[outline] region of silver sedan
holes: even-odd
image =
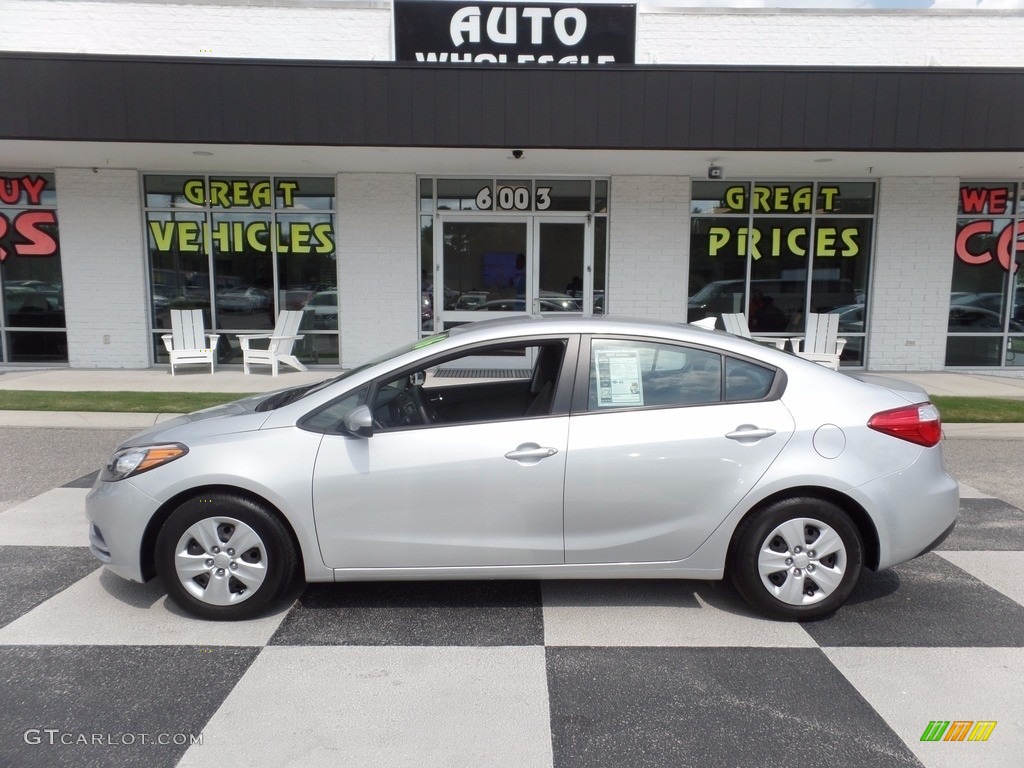
[[[894,379],[843,374],[748,340],[688,326],[623,320],[550,317],[474,323],[416,342],[318,385],[282,390],[176,418],[127,440],[108,461],[87,499],[91,550],[114,573],[137,582],[160,576],[171,599],[191,613],[208,619],[245,619],[276,606],[296,578],[317,581],[520,578],[722,578],[727,574],[754,609],[773,618],[804,621],[829,615],[849,597],[863,568],[883,569],[930,551],[953,529],[958,511],[958,485],[943,466],[940,415],[920,388]]]

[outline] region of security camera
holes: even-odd
[[[711,180],[718,180],[723,178],[723,168],[720,166],[711,165],[708,169],[707,177]]]
[[[524,151],[521,149],[513,149],[512,154],[513,158],[517,159],[521,159],[524,155]]]

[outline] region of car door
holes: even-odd
[[[562,496],[568,434],[568,392],[553,395],[559,386],[571,388],[571,381],[559,383],[567,338],[487,349],[433,364],[424,371],[407,372],[376,382],[369,396],[377,426],[368,439],[327,433],[316,461],[313,478],[314,516],[324,562],[334,568],[460,567],[563,563]],[[427,413],[427,424],[401,393],[421,385],[418,399]],[[459,407],[446,411],[445,391],[459,392]],[[479,360],[500,360],[504,369],[480,370]],[[473,408],[465,408],[467,387],[481,390],[472,398]],[[483,407],[492,392],[493,409]]]
[[[792,435],[794,424],[789,412],[776,397],[782,378],[775,369],[710,350],[645,340],[592,338],[583,345],[589,352],[581,365],[569,435],[569,455],[566,467],[565,537],[566,563],[657,562],[681,560],[695,551],[761,477]]]

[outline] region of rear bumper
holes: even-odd
[[[939,546],[954,528],[959,512],[959,487],[957,481],[945,471],[940,449],[926,449],[919,460],[904,470],[879,478],[857,489],[867,500],[866,508],[873,511],[871,515],[878,531],[879,547],[878,569],[884,569],[915,558]]]
[[[932,551],[942,544],[945,539],[951,534],[956,526],[956,521],[952,522],[948,528],[944,531],[932,542],[914,557],[919,557]]]

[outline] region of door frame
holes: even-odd
[[[435,312],[435,322],[441,321],[441,331],[450,323],[460,323],[536,314],[539,307],[540,278],[538,266],[543,255],[539,249],[541,227],[546,223],[557,224],[582,224],[584,261],[582,278],[584,298],[582,314],[588,315],[593,313],[593,270],[594,252],[593,215],[587,212],[573,213],[558,212],[550,214],[540,213],[505,214],[497,215],[490,211],[475,213],[437,211],[435,215],[433,259],[433,304],[441,309]],[[526,241],[524,253],[526,260],[527,278],[525,302],[527,307],[521,311],[501,311],[481,313],[470,310],[445,310],[444,305],[444,231],[446,223],[520,223],[526,226]]]

